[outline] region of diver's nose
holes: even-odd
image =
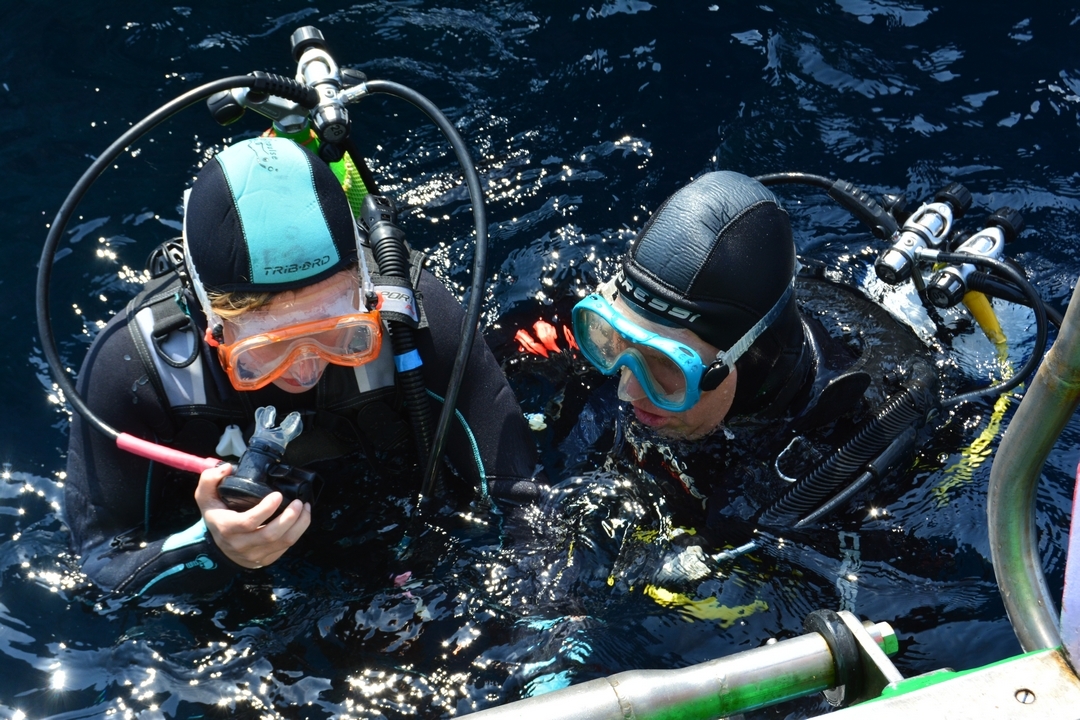
[[[618,388],[618,396],[620,400],[631,402],[644,399],[646,395],[639,381],[629,368],[625,367],[620,369],[620,380]]]
[[[310,388],[317,384],[328,364],[325,360],[316,356],[305,356],[293,363],[285,374],[290,377],[301,386],[305,388]]]

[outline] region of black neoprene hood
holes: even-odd
[[[752,178],[735,172],[723,171],[704,174],[668,198],[646,223],[623,257],[618,279],[620,297],[660,322],[685,327],[719,349],[727,350],[771,310],[791,284],[795,269],[795,249],[788,217],[771,191]]]

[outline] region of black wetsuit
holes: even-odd
[[[304,431],[288,448],[284,462],[318,471],[326,484],[313,509],[312,525],[298,544],[318,555],[329,544],[346,547],[350,538],[373,532],[367,517],[374,504],[394,497],[406,509],[417,489],[416,453],[399,391],[392,385],[361,392],[353,368],[329,365],[316,388],[301,394],[288,394],[271,385],[250,393],[233,392],[218,365],[215,353],[202,343],[205,401],[181,408],[168,401],[142,359],[126,314],[119,314],[103,329],[93,343],[78,377],[79,391],[95,414],[115,429],[204,457],[215,457],[215,447],[226,425],[237,423],[248,438],[253,428],[253,408],[274,404],[280,420],[295,409],[303,415]],[[192,496],[198,477],[157,465],[122,451],[76,414],[71,427],[64,513],[86,573],[102,587],[124,594],[205,592],[225,586],[241,570],[214,545]],[[457,403],[458,421],[452,423],[446,444],[447,457],[466,491],[495,497],[527,494],[536,471],[535,443],[514,396],[487,345],[479,338],[474,345]],[[426,386],[432,399],[433,419],[438,417],[459,342],[464,312],[435,277],[424,271],[417,282],[428,326],[416,331]]]

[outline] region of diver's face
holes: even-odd
[[[621,399],[631,402],[637,420],[662,435],[678,439],[697,439],[707,436],[718,429],[729,412],[734,399],[737,382],[737,369],[733,369],[726,379],[714,390],[702,392],[699,401],[687,410],[676,412],[660,409],[650,401],[637,379],[629,369],[623,367],[620,376],[619,395]],[[621,298],[616,298],[613,307],[644,329],[660,334],[690,346],[704,359],[716,358],[719,349],[704,341],[693,332],[683,328],[673,328],[657,324],[633,311]]]
[[[275,331],[285,338],[278,342],[246,351],[243,362],[261,372],[276,374],[272,384],[286,392],[296,394],[306,392],[317,384],[329,362],[313,350],[310,344],[304,344],[306,334],[300,331],[294,336],[290,335],[290,329],[301,329],[312,321],[346,315],[357,312],[358,304],[358,291],[355,269],[346,269],[313,285],[274,294],[267,304],[222,322],[225,344],[233,344],[240,338]],[[322,331],[317,336],[321,345],[333,347],[349,345],[343,331]]]

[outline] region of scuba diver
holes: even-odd
[[[523,665],[565,678],[582,672],[591,642],[593,609],[634,596],[724,628],[769,608],[759,591],[763,583],[777,583],[777,593],[799,568],[787,565],[784,548],[794,531],[808,531],[815,548],[836,541],[835,585],[840,609],[854,610],[863,547],[859,529],[868,516],[862,499],[881,493],[929,437],[962,432],[971,415],[952,412],[959,404],[993,398],[989,432],[1008,404],[1009,391],[1030,376],[1045,350],[1049,312],[1020,270],[1002,260],[1003,246],[1023,230],[1022,218],[1009,208],[998,208],[975,233],[964,233],[953,224],[972,204],[970,192],[953,182],[908,214],[899,196],[886,196],[887,210],[850,183],[802,173],[779,173],[752,178],[732,171],[704,173],[663,202],[630,243],[610,278],[571,308],[554,306],[528,330],[521,323],[503,322],[519,349],[502,364],[538,435],[544,465],[553,482],[537,510],[536,533],[513,570],[522,600],[544,615],[564,618],[560,626],[575,637],[558,663]],[[797,257],[789,216],[767,185],[796,183],[822,188],[888,244],[874,265],[878,291],[910,281],[937,330],[927,335],[919,306],[902,308],[919,320],[909,325],[862,295],[861,263],[834,264]],[[963,302],[996,347],[1002,378],[961,393],[940,352],[951,335],[973,327],[962,313],[950,314],[950,327],[937,311]],[[986,295],[1029,306],[1035,311],[1035,338],[1029,359],[1013,371]],[[984,432],[960,458],[973,466],[986,456]],[[919,263],[935,265],[929,281],[923,280]],[[832,514],[839,515],[836,525],[820,526]]]
[[[696,624],[695,638],[731,628],[731,642],[757,648],[799,602],[835,587],[837,609],[854,612],[864,549],[892,558],[947,551],[908,533],[860,532],[868,513],[856,502],[913,457],[921,439],[952,421],[954,433],[971,418],[949,410],[964,402],[994,397],[995,414],[1010,390],[1029,376],[1045,350],[1047,310],[1019,270],[1001,262],[1002,247],[1024,228],[1017,213],[1002,207],[976,233],[962,234],[952,224],[971,204],[970,192],[953,183],[908,215],[895,197],[887,210],[847,183],[796,172],[755,177],[724,171],[702,174],[663,202],[632,240],[609,279],[572,307],[550,310],[528,330],[514,323],[519,352],[503,364],[526,409],[544,403],[529,421],[546,432],[545,464],[554,483],[538,514],[546,526],[516,568],[499,572],[521,583],[520,596],[544,614],[529,627],[540,631],[543,663],[527,655],[520,672],[524,695],[612,674],[643,642],[676,649],[685,639],[670,611]],[[889,244],[873,267],[878,280],[888,286],[911,281],[938,327],[927,344],[917,331],[840,281],[862,271],[798,258],[787,212],[767,185],[798,182],[823,188]],[[1036,338],[1029,359],[1013,372],[1003,357],[1002,380],[956,395],[938,350],[951,332],[932,311],[964,303],[1002,355],[1003,333],[973,310],[983,292],[1035,309]],[[789,547],[806,542],[813,561],[793,561]],[[836,526],[816,527],[823,517],[846,511]],[[928,283],[920,276],[919,262],[936,266]],[[816,529],[801,538],[793,530]]]
[[[646,223],[619,262],[617,274],[572,308],[574,337],[582,355],[601,374],[619,377],[590,396],[583,414],[595,426],[610,428],[602,438],[579,421],[558,446],[571,473],[613,461],[622,472],[663,478],[664,497],[677,523],[702,529],[733,521],[787,527],[814,511],[829,496],[798,497],[803,481],[825,466],[829,495],[855,479],[850,469],[877,459],[876,477],[914,450],[916,435],[936,406],[937,379],[926,344],[882,308],[846,287],[825,281],[815,267],[800,268],[787,213],[771,190],[755,179],[730,171],[705,173],[667,199]],[[904,422],[866,437],[866,424],[877,422],[887,399],[900,404]]]
[[[423,255],[410,250],[395,273],[376,262],[378,239],[399,233],[391,201],[369,193],[356,219],[339,180],[325,162],[291,139],[264,137],[241,141],[224,149],[202,167],[185,199],[182,244],[168,243],[151,257],[152,281],[96,336],[78,376],[79,394],[100,420],[129,434],[190,453],[243,459],[204,470],[193,495],[190,476],[121,450],[79,413],[72,420],[65,491],[66,518],[85,573],[104,588],[126,595],[206,592],[224,587],[239,573],[271,565],[298,542],[316,554],[363,533],[375,500],[415,493],[416,466],[424,461],[413,442],[409,402],[394,374],[418,367],[422,394],[436,411],[447,392],[452,359],[461,341],[464,311],[437,279],[421,267]],[[443,472],[440,499],[456,490],[502,498],[531,483],[535,470],[535,445],[513,394],[486,344],[472,346],[447,443],[452,474]],[[252,463],[268,466],[277,483],[245,500],[243,482]],[[408,352],[391,351],[388,317],[412,323],[415,348]]]

